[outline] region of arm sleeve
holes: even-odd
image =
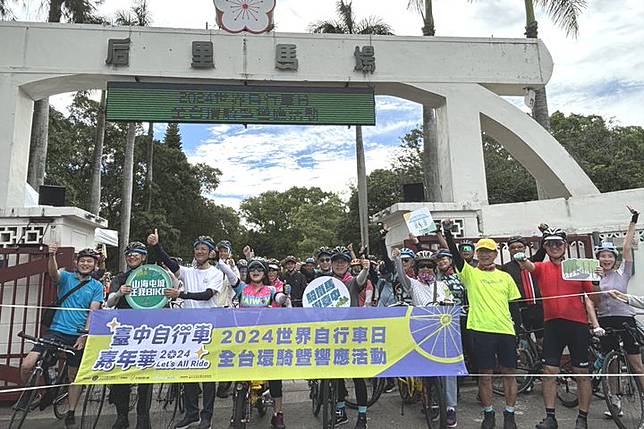
[[[534,253],[532,257],[528,258],[533,262],[543,262],[546,256],[546,252],[544,247],[540,246],[538,250]]]
[[[170,259],[169,255],[165,251],[160,244],[157,244],[153,247],[160,261],[164,263],[172,272],[176,274],[180,269],[180,267],[178,263]]]
[[[369,271],[364,269],[362,269],[356,278],[356,282],[359,287],[361,288],[365,285],[368,275]]]
[[[242,281],[239,281],[236,286],[232,286],[233,289],[235,293],[235,296],[241,296],[243,289],[248,285]]]
[[[454,265],[459,272],[463,271],[463,268],[465,264],[465,260],[461,257],[455,242],[454,241],[451,231],[447,230],[443,232],[448,244],[450,252],[453,257],[453,261]]]
[[[185,299],[200,301],[207,301],[213,297],[215,292],[211,289],[207,289],[202,292],[181,292],[179,296],[180,298]]]
[[[218,263],[218,266],[225,275],[228,280],[228,281],[232,288],[236,285],[239,280],[239,278],[227,263],[220,259]]]
[[[397,274],[400,282],[406,292],[409,293],[411,288],[411,284],[410,280],[407,276],[402,266],[402,262],[400,257],[395,257],[394,260],[395,265]]]
[[[386,272],[390,273],[394,272],[394,270],[393,263],[389,256],[386,245],[385,240],[385,238],[380,238],[379,243],[380,250],[383,256],[383,261],[385,265],[385,268]]]

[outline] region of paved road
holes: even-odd
[[[369,429],[422,429],[425,424],[418,405],[405,406],[404,415],[401,415],[401,401],[397,391],[383,395],[369,411]],[[312,416],[306,382],[284,382],[285,398],[285,420],[288,428],[321,428],[321,422]],[[532,428],[544,415],[540,388],[538,384],[532,393],[520,395],[516,410],[518,428],[523,429]],[[471,382],[462,387],[458,410],[458,427],[466,429],[479,429],[481,420],[480,407],[476,399],[476,388]],[[37,412],[29,416],[24,429],[55,429],[64,427],[61,421],[54,421],[53,412],[49,409],[43,412]],[[610,429],[616,427],[610,420],[604,419],[602,414],[605,408],[604,402],[595,398],[589,421],[589,427]],[[213,428],[227,428],[230,415],[231,399],[218,399],[215,404],[215,414]],[[570,410],[558,405],[557,413],[560,429],[573,429],[577,410]],[[105,419],[101,422],[99,429],[110,429],[114,419],[113,406],[107,405]],[[8,427],[11,411],[9,407],[3,405],[0,409],[0,428]],[[257,418],[248,428],[270,428],[270,417]],[[496,396],[495,403],[497,410],[497,427],[502,428],[502,399]],[[355,419],[355,411],[349,409],[350,423],[342,427],[352,429]],[[135,414],[130,416],[131,428],[135,428]],[[154,426],[155,421],[153,416],[153,428],[157,429],[158,424]]]

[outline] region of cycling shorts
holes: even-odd
[[[621,331],[614,334],[608,334],[605,336],[600,338],[602,353],[606,354],[613,350],[619,350],[619,345],[620,337],[623,342],[624,348],[627,354],[631,355],[640,354],[640,345],[633,337],[630,333],[624,331],[623,323],[627,323],[631,327],[635,328],[636,324],[634,317],[624,316],[608,316],[599,318],[599,323],[602,328],[610,328]]]
[[[42,338],[56,341],[61,343],[70,347],[74,346],[79,336],[70,335],[61,333],[56,331],[48,331]],[[74,356],[67,353],[63,354],[66,356],[67,362],[68,367],[77,368],[80,366],[81,358],[82,360],[83,350],[77,350]],[[45,347],[39,344],[35,344],[31,352],[41,353],[45,351]]]
[[[578,368],[589,368],[589,357],[590,335],[588,325],[564,319],[553,319],[545,322],[544,327],[543,360],[546,365],[556,367],[560,367],[564,348],[568,347],[572,366]]]
[[[492,333],[470,330],[472,348],[475,364],[477,370],[493,370],[497,368],[497,361],[500,366],[506,368],[515,369],[517,365],[517,347],[516,336],[505,334]]]

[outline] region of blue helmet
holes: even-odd
[[[206,245],[209,249],[211,251],[215,250],[216,249],[215,244],[213,240],[210,236],[199,236],[194,242],[193,244],[193,248],[197,247],[197,245],[202,244]]]
[[[415,259],[416,255],[414,251],[412,249],[404,247],[400,249],[401,257],[402,258],[406,258]]]
[[[595,257],[599,257],[600,253],[605,251],[613,253],[613,254],[616,258],[619,254],[619,252],[615,245],[611,242],[603,242],[599,245],[594,247],[594,253]]]

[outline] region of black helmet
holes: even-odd
[[[314,258],[312,257],[308,257],[307,259],[306,257],[305,264],[314,264],[314,266],[316,262]]]
[[[296,257],[292,255],[287,255],[282,262],[282,265],[285,266],[288,262],[292,262],[297,263],[297,259]]]
[[[280,270],[280,261],[275,258],[272,258],[267,260],[269,270],[278,271]]]
[[[527,243],[525,239],[523,237],[519,236],[512,236],[514,237],[510,237],[507,241],[507,245],[508,247],[513,244],[516,243],[522,243],[524,246],[528,244]]]
[[[216,249],[213,239],[209,236],[200,236],[194,241],[193,246],[193,248],[200,244],[205,244],[211,251]]]
[[[330,257],[333,253],[333,250],[328,247],[324,246],[321,246],[316,253],[316,258],[319,259],[320,257],[325,255]]]
[[[333,249],[331,256],[331,260],[333,261],[337,259],[343,259],[350,263],[352,259],[352,257],[351,253],[346,247],[342,246],[338,246]]]
[[[101,254],[94,249],[90,248],[86,248],[79,251],[76,256],[76,260],[80,259],[82,257],[92,257],[96,262],[100,262]]]
[[[244,259],[239,259],[237,262],[237,267],[240,268],[247,268],[248,264],[248,262]]]
[[[556,241],[560,240],[561,241],[567,241],[567,236],[566,232],[559,228],[547,228],[547,229],[543,231],[543,233],[542,238],[544,242],[547,241],[552,241],[552,240]]]
[[[446,257],[452,259],[453,259],[453,256],[451,252],[447,249],[439,249],[433,256],[435,260],[438,260],[444,258],[442,257]]]
[[[465,247],[471,247],[472,251],[474,251],[475,247],[474,243],[473,242],[469,240],[465,240],[458,244],[458,249],[459,251],[463,251]]]
[[[140,242],[136,241],[133,242],[129,243],[126,247],[124,251],[125,256],[126,255],[130,253],[136,253],[140,254],[146,257],[148,253],[146,245]]]
[[[254,258],[249,261],[248,268],[249,274],[252,269],[259,268],[264,274],[262,280],[263,284],[268,285],[270,284],[270,280],[268,278],[268,272],[269,268],[268,263],[265,258]]]

